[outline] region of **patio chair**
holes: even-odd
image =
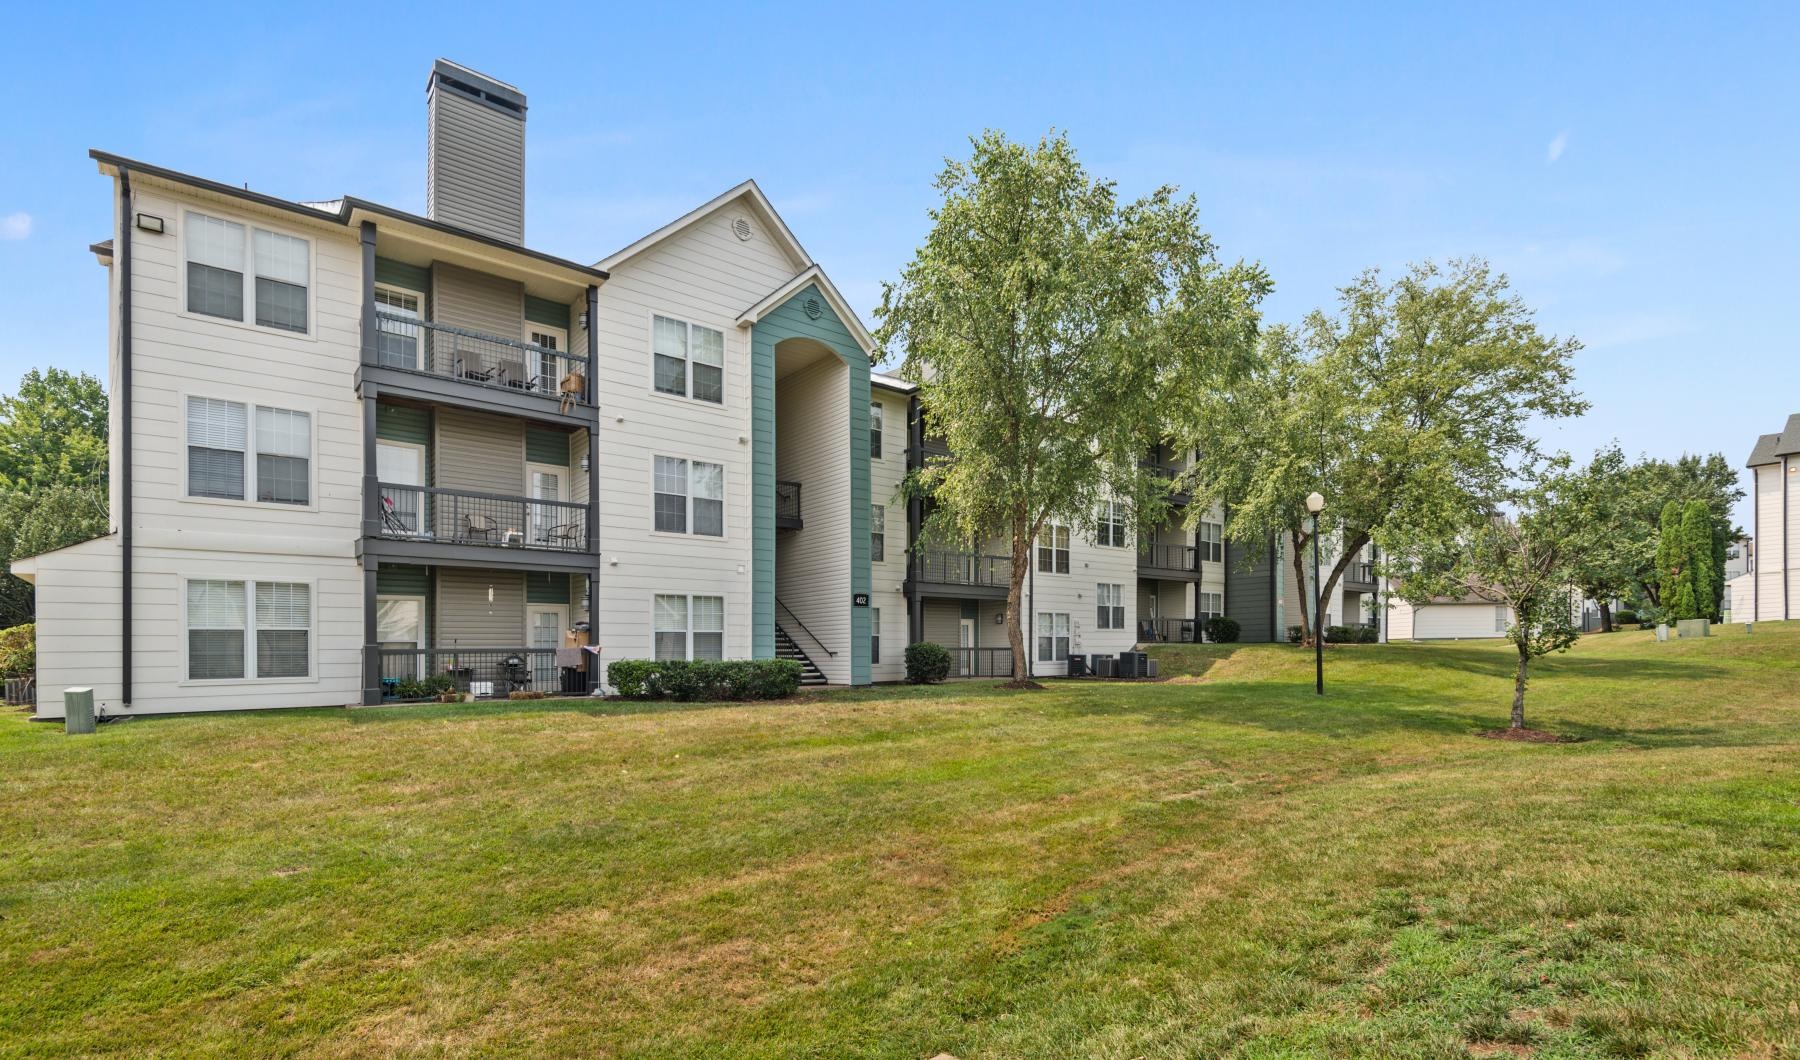
[[[1156,642],[1161,639],[1155,627],[1154,620],[1139,620],[1138,639],[1139,643],[1150,642]]]
[[[566,522],[550,527],[544,531],[544,542],[554,548],[564,550],[576,550],[582,543],[581,527],[576,522]]]
[[[463,536],[465,540],[492,543],[498,528],[492,517],[479,513],[466,513],[463,517]]]

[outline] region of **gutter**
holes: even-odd
[[[133,696],[133,539],[132,316],[132,202],[129,170],[122,165],[118,168],[120,196],[119,239],[114,249],[120,287],[119,332],[120,377],[119,381],[120,429],[121,493],[120,512],[121,568],[121,709],[129,711]]]

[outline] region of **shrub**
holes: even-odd
[[[393,686],[392,694],[395,699],[404,700],[427,700],[458,691],[455,681],[449,674],[440,673],[418,678],[400,678]]]
[[[795,693],[799,687],[802,666],[795,660],[765,660],[690,661],[680,660],[619,660],[608,665],[607,678],[619,695],[629,698],[666,698],[685,702],[708,701],[737,701],[781,698]]]
[[[1638,613],[1632,610],[1622,610],[1613,615],[1614,628],[1637,625],[1640,620]]]
[[[1353,637],[1348,627],[1341,625],[1328,625],[1324,632],[1324,638],[1326,643],[1338,644],[1350,642]]]
[[[1203,628],[1204,635],[1207,640],[1218,643],[1232,643],[1238,641],[1241,631],[1241,626],[1236,620],[1225,616],[1215,616],[1205,621]]]
[[[1287,627],[1287,636],[1288,642],[1297,644],[1302,642],[1304,635],[1304,627],[1297,625],[1291,625]]]
[[[9,678],[31,676],[35,671],[35,624],[27,623],[0,631],[0,677]]]
[[[952,664],[952,657],[948,649],[935,643],[921,642],[908,645],[904,653],[906,680],[913,684],[942,682],[948,677]]]

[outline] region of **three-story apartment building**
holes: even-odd
[[[381,702],[431,677],[483,696],[525,689],[574,695],[603,684],[610,659],[766,657],[804,635],[817,679],[856,684],[871,680],[869,335],[753,182],[746,182],[592,266],[530,249],[524,231],[525,96],[517,88],[440,59],[429,75],[426,215],[348,197],[320,203],[285,200],[96,150],[91,155],[114,189],[114,237],[92,248],[109,270],[112,534],[15,565],[39,593],[39,714],[59,716],[63,687],[93,685],[98,705],[113,714]]]

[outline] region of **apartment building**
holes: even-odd
[[[62,688],[89,685],[108,714],[377,703],[431,677],[482,696],[525,689],[575,695],[605,684],[605,665],[620,658],[764,658],[803,638],[813,679],[851,685],[872,680],[869,336],[754,183],[744,183],[592,265],[530,248],[524,214],[526,96],[515,87],[441,59],[428,77],[425,216],[354,198],[294,202],[95,150],[91,155],[113,191],[114,236],[92,248],[108,272],[112,533],[14,565],[38,589],[39,715],[60,717]]]
[[[1781,432],[1759,436],[1746,463],[1752,475],[1752,541],[1745,543],[1745,574],[1739,576],[1748,584],[1735,586],[1730,598],[1733,621],[1785,620],[1800,617],[1800,412],[1789,416]]]
[[[1318,594],[1311,553],[1302,557],[1305,576],[1296,578],[1287,534],[1271,537],[1253,558],[1244,547],[1227,541],[1225,577],[1232,614],[1242,626],[1240,639],[1247,642],[1282,642],[1290,639],[1289,628],[1301,626]],[[1372,544],[1364,546],[1323,601],[1323,626],[1375,625],[1379,640],[1388,638],[1392,603],[1377,571],[1377,552]],[[1321,548],[1319,568],[1326,577],[1339,561],[1340,553],[1328,546]]]

